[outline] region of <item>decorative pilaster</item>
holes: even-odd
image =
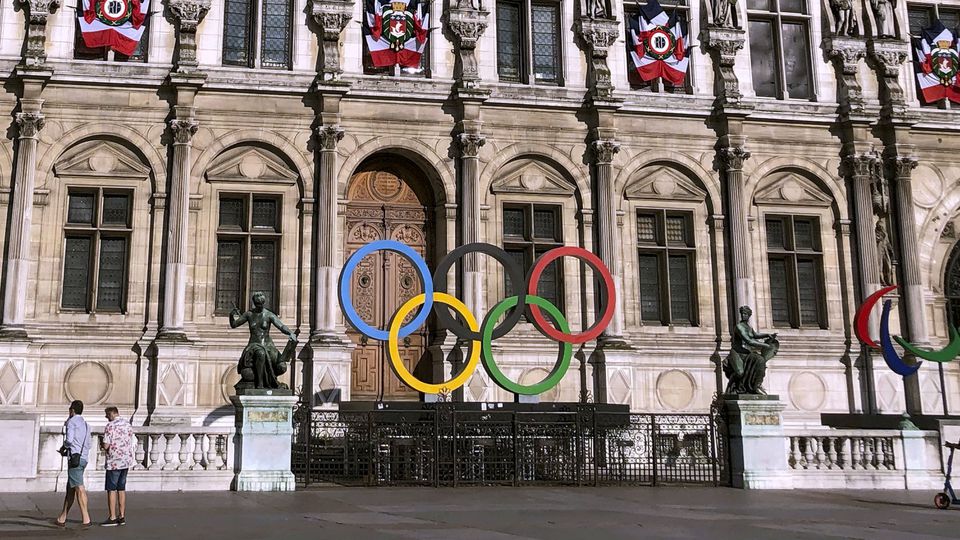
[[[29,273],[32,214],[36,169],[38,135],[44,126],[44,115],[39,111],[43,100],[35,99],[21,101],[24,111],[16,114],[15,119],[19,132],[13,191],[9,212],[8,250],[6,264],[6,281],[3,311],[3,324],[0,328],[0,335],[12,338],[26,338],[24,324],[26,305],[27,282]]]
[[[612,83],[610,70],[607,61],[609,47],[619,38],[619,21],[614,18],[596,17],[592,12],[577,18],[575,29],[590,60],[587,85],[594,100],[608,101],[612,99],[615,88]]]
[[[200,124],[194,119],[192,108],[183,109],[178,106],[177,117],[169,121],[169,125],[173,140],[171,177],[167,208],[168,223],[167,228],[166,259],[164,269],[164,301],[160,332],[166,339],[185,340],[184,325],[186,302],[186,283],[187,279],[190,182],[190,172],[192,139]]]
[[[459,89],[475,89],[479,87],[480,81],[476,51],[477,43],[484,33],[487,27],[487,19],[489,12],[482,9],[481,3],[477,0],[476,2],[452,2],[447,13],[447,24],[450,31],[455,37],[458,68],[454,74]],[[464,3],[468,5],[460,6]]]
[[[470,244],[480,240],[480,212],[481,196],[479,188],[479,153],[486,139],[478,133],[461,133],[456,137],[460,149],[462,204],[460,218],[462,244]],[[463,269],[463,282],[462,287],[465,305],[476,313],[484,312],[481,303],[484,289],[483,285],[484,277],[480,272],[477,253],[468,253],[462,261]]]
[[[703,47],[711,52],[714,60],[716,76],[716,85],[717,104],[719,108],[734,107],[741,107],[742,94],[739,89],[739,82],[734,69],[737,52],[744,47],[745,39],[745,34],[744,30],[730,26],[723,26],[709,25],[704,31]]]
[[[616,294],[614,315],[610,323],[601,335],[604,342],[622,342],[624,324],[622,295],[622,274],[620,260],[620,253],[617,247],[618,242],[617,225],[617,201],[612,164],[616,154],[620,152],[620,144],[611,139],[597,139],[592,142],[596,178],[597,200],[599,251],[600,258],[610,271],[614,281]]]
[[[860,39],[842,36],[826,37],[823,42],[827,57],[832,60],[837,71],[838,79],[841,83],[838,93],[838,98],[843,114],[862,114],[864,110],[864,99],[861,85],[857,77],[859,61],[866,57],[866,44]]]
[[[22,64],[28,68],[43,68],[46,60],[45,47],[47,19],[61,5],[59,0],[20,0],[21,4],[28,12],[27,41]]]
[[[176,34],[178,45],[178,53],[175,71],[179,73],[197,73],[199,65],[197,59],[197,28],[211,7],[211,0],[168,0],[167,5],[174,17],[176,25]]]
[[[744,203],[743,186],[743,165],[751,154],[744,148],[745,138],[723,137],[721,141],[720,160],[726,180],[727,202],[726,209],[729,234],[730,258],[733,271],[734,289],[734,298],[733,307],[748,306],[755,310],[752,281],[749,262],[749,235],[747,221],[747,208]]]
[[[354,0],[311,0],[311,14],[321,30],[320,40],[321,44],[322,64],[319,80],[328,82],[339,81],[343,72],[340,51],[340,36],[352,17],[355,4]]]
[[[322,337],[326,339],[335,339],[338,306],[337,297],[337,284],[339,269],[336,263],[336,247],[339,242],[337,234],[337,145],[344,136],[344,130],[337,124],[317,126],[315,132],[318,144],[319,168],[316,186],[317,196],[316,216],[317,222],[317,236],[314,246],[314,264],[317,274],[317,286],[313,305],[315,322],[312,337]]]

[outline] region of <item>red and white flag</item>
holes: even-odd
[[[108,47],[121,54],[129,56],[133,54],[143,34],[148,13],[149,0],[82,0],[82,9],[78,17],[80,28],[85,45],[89,48]]]
[[[424,3],[418,0],[367,0],[365,38],[372,62],[377,67],[388,67],[398,64],[404,68],[417,70],[421,68],[421,59],[427,44],[429,28],[429,15],[424,8]]]
[[[675,12],[671,17],[665,13],[657,0],[649,0],[635,19],[630,20],[630,35],[632,48],[630,55],[635,68],[644,81],[662,78],[676,86],[682,85],[688,68],[689,60],[687,54],[685,25]]]
[[[915,54],[915,68],[921,99],[926,104],[937,103],[945,98],[960,104],[960,81],[957,76],[960,71],[960,53],[955,35],[938,20],[934,20],[931,26],[922,30],[921,37],[913,42]]]

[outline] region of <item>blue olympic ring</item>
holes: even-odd
[[[432,308],[433,298],[433,280],[425,261],[414,249],[400,242],[391,240],[378,240],[365,245],[352,254],[345,263],[340,278],[339,294],[340,302],[344,315],[350,324],[360,332],[376,340],[385,341],[389,340],[389,331],[372,327],[361,318],[354,308],[350,294],[351,277],[359,263],[363,258],[373,252],[381,250],[392,251],[406,257],[416,268],[422,282],[425,301],[418,314],[406,325],[399,330],[399,337],[403,338],[415,332],[426,320]]]

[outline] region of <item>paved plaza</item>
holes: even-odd
[[[62,494],[0,494],[0,538],[58,538],[153,539],[176,540],[225,538],[278,539],[407,539],[448,540],[566,539],[689,538],[731,539],[846,538],[883,539],[956,538],[960,535],[960,509],[938,511],[932,506],[933,492],[879,491],[862,492],[792,491],[763,492],[716,488],[480,488],[470,489],[388,488],[331,488],[279,494],[197,493],[131,493],[126,527],[79,529],[79,514],[72,514],[66,530],[57,529],[52,522],[60,508]],[[104,519],[105,494],[92,493],[93,519]]]

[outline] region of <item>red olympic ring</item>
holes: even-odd
[[[547,322],[538,306],[534,304],[527,304],[538,328],[549,337],[557,341],[575,344],[582,344],[598,337],[609,324],[614,315],[616,294],[614,280],[609,270],[596,255],[582,248],[571,246],[565,246],[552,249],[537,259],[531,271],[527,294],[536,296],[540,277],[548,264],[563,256],[570,256],[587,262],[602,279],[607,291],[606,306],[602,315],[590,329],[578,334],[567,334],[555,328]]]

